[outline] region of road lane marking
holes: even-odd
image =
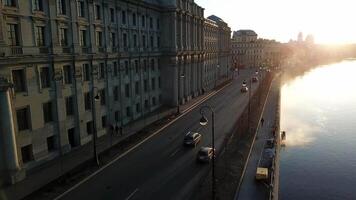
[[[173,153],[171,153],[169,157],[173,157],[174,155],[180,151],[180,148],[176,149]]]
[[[136,193],[138,192],[138,188],[137,188],[124,200],[128,200],[132,198],[135,194]]]

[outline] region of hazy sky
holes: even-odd
[[[197,4],[205,8],[205,17],[214,14],[218,16],[228,23],[232,30],[245,29],[254,29],[260,37],[279,40],[277,41],[288,42],[290,38],[296,39],[299,32],[303,32],[304,36],[308,34],[313,34],[317,43],[356,43],[356,0],[194,0]]]

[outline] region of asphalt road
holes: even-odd
[[[200,115],[199,110],[201,106],[198,106],[156,135],[90,179],[61,198],[66,200],[89,199],[108,200],[113,199],[117,200],[126,199],[189,199],[193,191],[198,185],[199,182],[207,173],[211,164],[200,164],[196,163],[196,155],[201,146],[210,146],[211,142],[211,114],[206,112],[209,122],[207,126],[202,127],[199,123]],[[225,135],[232,130],[234,124],[248,102],[248,93],[240,93],[242,81],[252,76],[254,70],[240,72],[239,78],[235,78],[231,84],[202,104],[212,106],[215,111],[215,143],[217,151],[219,151]],[[183,140],[184,136],[189,130],[199,132],[203,135],[202,140],[196,148],[183,147]],[[258,83],[252,83],[254,92]]]

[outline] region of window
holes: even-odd
[[[18,126],[18,130],[21,131],[30,129],[30,110],[28,106],[27,107],[19,109],[16,110],[17,122]]]
[[[17,6],[16,1],[17,0],[4,0],[4,5],[7,6],[12,7],[16,7]]]
[[[152,97],[152,103],[154,107],[156,104],[156,97]]]
[[[85,30],[80,30],[79,35],[80,39],[79,37],[80,41],[80,46],[85,47],[87,46],[87,31]]]
[[[65,101],[66,107],[66,112],[67,116],[71,116],[74,115],[74,100],[73,96],[68,96],[70,97],[66,97]]]
[[[75,128],[72,128],[67,130],[68,136],[68,140],[71,147],[72,148],[78,146],[78,143],[75,137]]]
[[[84,100],[85,106],[85,110],[91,110],[92,106],[91,92],[90,94],[90,92],[86,92],[85,94],[84,92]]]
[[[48,152],[52,152],[56,149],[55,146],[55,137],[53,136],[51,136],[47,138],[47,146]]]
[[[139,72],[139,69],[138,60],[135,60],[135,71],[138,75]]]
[[[149,107],[149,100],[147,98],[144,103],[145,109],[148,109]]]
[[[105,77],[105,64],[104,63],[100,63],[99,66],[99,77],[100,79],[104,79]]]
[[[67,14],[66,13],[66,7],[65,0],[57,0],[57,13],[63,15]]]
[[[49,88],[50,86],[50,77],[49,68],[47,67],[43,67],[41,68],[40,69],[40,76],[41,88]]]
[[[90,66],[89,64],[83,64],[83,75],[84,81],[89,81],[91,80],[91,76],[89,75],[91,75],[91,71]]]
[[[153,29],[153,18],[151,16],[149,19],[150,29]]]
[[[127,40],[127,34],[125,33],[123,33],[123,45],[125,48],[128,47]]]
[[[113,8],[110,8],[110,18],[111,22],[115,22],[115,12]]]
[[[126,24],[126,12],[124,11],[122,11],[122,24]]]
[[[42,0],[32,0],[32,7],[34,11],[43,11],[43,4]]]
[[[150,36],[150,46],[153,47],[154,47],[154,40],[153,36]]]
[[[145,16],[143,14],[141,17],[141,23],[142,27],[145,27]]]
[[[105,128],[107,124],[107,120],[106,116],[102,116],[101,120],[102,124],[102,128]]]
[[[101,18],[101,9],[100,5],[95,5],[95,16],[96,18],[94,19],[100,20]]]
[[[158,77],[158,86],[160,90],[161,87],[161,77]]]
[[[146,45],[146,36],[144,35],[142,35],[142,45],[145,49]]]
[[[147,72],[147,62],[145,58],[144,63],[144,72]]]
[[[138,95],[139,95],[140,91],[139,87],[139,83],[137,80],[135,83],[135,94]]]
[[[125,84],[125,95],[128,99],[130,96],[130,89],[129,84]]]
[[[77,3],[77,8],[78,16],[81,17],[85,17],[85,12],[84,1],[80,0],[78,0]]]
[[[154,59],[151,59],[150,61],[150,65],[151,71],[154,71],[155,69],[155,64]]]
[[[103,46],[102,41],[103,37],[102,36],[102,32],[101,31],[97,31],[96,34],[96,44],[98,47],[102,47]]]
[[[156,19],[156,27],[158,31],[160,28],[160,23],[159,19]]]
[[[161,37],[157,36],[157,47],[160,47],[160,38]]]
[[[113,90],[114,100],[114,101],[118,101],[119,99],[119,87],[117,86],[115,86]]]
[[[128,61],[125,61],[125,74],[128,75],[129,75],[129,65]]]
[[[132,22],[133,26],[136,26],[136,15],[134,12],[132,15]]]
[[[129,107],[126,107],[126,115],[127,117],[131,117],[132,113],[131,112],[131,107],[127,106]]]
[[[53,121],[52,105],[52,102],[46,102],[48,103],[43,103],[43,109],[44,123],[48,123]]]
[[[134,43],[134,47],[137,47],[137,35],[135,33],[133,36]]]
[[[155,78],[152,78],[151,81],[152,90],[155,90]]]
[[[144,81],[144,91],[147,92],[148,90],[148,82],[146,78]]]
[[[14,87],[15,92],[25,92],[27,91],[26,84],[26,80],[25,69],[19,69],[17,70],[13,70],[12,72],[12,76]]]
[[[112,45],[112,47],[116,47],[117,46],[116,43],[116,33],[115,32],[111,32],[110,36],[110,40]]]
[[[114,76],[117,77],[118,75],[118,71],[119,71],[117,62],[113,62],[113,66],[114,64],[113,68],[114,72]]]
[[[64,76],[64,84],[72,84],[72,75],[71,66],[67,65],[68,66],[63,66]]]
[[[90,135],[92,135],[94,131],[94,126],[93,121],[90,121],[86,123],[87,134]]]
[[[120,111],[115,111],[114,115],[116,123],[117,122],[120,120]]]
[[[22,161],[23,163],[27,163],[34,160],[32,145],[32,144],[28,145],[27,145],[21,148]]]
[[[67,28],[61,28],[60,27],[59,32],[60,45],[65,47],[68,46],[68,39]]]
[[[103,90],[100,90],[100,104],[104,106],[105,104],[106,106],[106,100],[105,89],[101,89]]]
[[[18,34],[18,25],[16,24],[7,24],[8,42],[9,46],[19,46],[20,44]]]
[[[136,106],[136,111],[137,113],[141,112],[141,107],[140,103],[137,103]]]

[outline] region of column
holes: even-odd
[[[0,130],[1,136],[0,134],[1,139],[0,143],[4,160],[3,167],[5,174],[9,180],[7,181],[13,184],[19,181],[25,177],[19,177],[17,173],[20,171],[20,168],[18,156],[16,140],[13,114],[10,95],[10,91],[9,89],[11,85],[4,77],[0,77]]]

